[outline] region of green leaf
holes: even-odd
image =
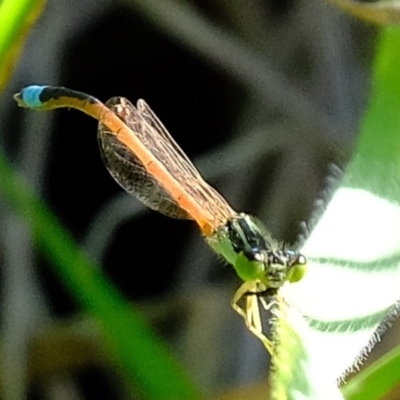
[[[274,358],[274,366],[271,378],[271,398],[274,400],[318,400],[322,399],[331,400],[337,400],[344,399],[336,384],[335,380],[325,373],[325,368],[321,366],[323,361],[319,356],[319,352],[315,346],[313,331],[309,327],[306,322],[296,309],[281,299],[278,303],[273,311],[274,317],[273,323],[274,329],[274,336],[279,339],[275,348],[276,354]]]
[[[400,380],[400,346],[398,346],[356,376],[344,387],[343,391],[347,400],[369,400],[380,399],[394,387]]]
[[[278,343],[276,368],[274,374],[275,388],[286,387],[285,397],[281,392],[275,399],[337,398],[336,383],[361,363],[398,311],[400,271],[400,115],[398,111],[400,107],[400,29],[389,28],[382,31],[376,56],[370,103],[365,115],[356,153],[346,170],[340,185],[301,251],[308,259],[309,269],[303,280],[297,283],[284,285],[280,293],[284,300],[275,323]],[[390,374],[381,372],[375,382],[381,389],[370,392],[381,395],[397,381]],[[352,397],[366,399],[357,394],[357,387],[353,386]],[[287,343],[290,337],[297,345]],[[292,377],[285,382],[284,376]],[[371,394],[369,399],[378,399]],[[287,357],[280,356],[282,351]]]
[[[42,11],[46,2],[45,0],[4,0],[0,2],[0,90],[1,93],[7,83],[12,73],[23,47],[23,45],[30,30]]]
[[[400,162],[400,145],[399,141],[400,127],[399,102],[400,80],[400,72],[397,67],[400,57],[400,49],[398,45],[400,40],[400,28],[393,27],[382,30],[378,39],[378,43],[374,68],[374,78],[372,84],[372,89],[369,106],[363,122],[357,153],[361,156],[369,160],[373,159],[384,164],[394,161]]]

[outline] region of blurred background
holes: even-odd
[[[233,270],[219,261],[203,241],[194,222],[170,219],[150,210],[125,193],[110,177],[100,158],[96,136],[97,122],[80,113],[66,110],[44,113],[18,109],[11,96],[27,84],[59,85],[86,92],[104,101],[113,96],[124,96],[134,102],[141,97],[146,100],[205,178],[227,199],[234,209],[258,216],[277,239],[297,245],[318,199],[324,197],[332,164],[344,166],[350,156],[367,99],[376,30],[344,15],[320,0],[219,0],[116,1],[104,0],[49,0],[28,39],[15,73],[1,99],[0,142],[12,163],[47,204],[128,300],[135,303],[169,345],[197,384],[209,394],[265,379],[268,369],[267,354],[229,305],[233,294],[240,283]],[[129,398],[122,378],[105,351],[95,324],[82,312],[43,255],[36,251],[28,229],[0,200],[0,261],[2,268],[2,387],[6,399],[18,398],[81,399]]]

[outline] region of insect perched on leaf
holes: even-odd
[[[42,86],[28,86],[14,96],[20,106],[41,110],[49,110],[65,107],[78,109],[99,120],[98,137],[103,160],[112,176],[128,193],[132,194],[149,207],[171,217],[195,220],[207,242],[213,250],[233,266],[243,283],[235,293],[232,302],[233,309],[242,316],[251,332],[257,336],[269,351],[273,354],[273,345],[263,332],[258,305],[259,298],[265,308],[269,306],[271,300],[286,281],[295,282],[302,278],[306,269],[306,258],[299,252],[287,249],[273,240],[258,220],[246,214],[234,211],[222,196],[204,180],[194,166],[173,139],[151,109],[143,100],[139,100],[136,107],[123,97],[113,97],[105,105],[92,96],[60,87]]]

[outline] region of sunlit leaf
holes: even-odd
[[[302,281],[287,285],[281,290],[282,302],[275,323],[278,344],[274,376],[275,388],[286,387],[285,393],[281,392],[274,399],[339,399],[336,385],[346,374],[360,365],[397,313],[400,294],[400,160],[400,123],[398,110],[400,106],[399,71],[400,56],[399,45],[400,33],[398,29],[391,28],[382,32],[375,62],[373,90],[355,155],[347,167],[342,179],[340,171],[335,170],[339,187],[302,249],[309,261],[309,270]],[[379,394],[393,386],[393,380],[388,373],[386,383],[378,382],[381,387]],[[356,398],[356,389],[351,394]]]

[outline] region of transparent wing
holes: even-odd
[[[179,147],[150,108],[143,100],[139,100],[136,107],[126,99],[121,97],[113,97],[105,105],[116,114],[134,133],[152,153],[155,159],[162,163],[169,173],[181,186],[189,196],[197,202],[205,212],[213,217],[212,225],[216,228],[226,222],[226,220],[236,214],[218,192],[205,182],[195,167]],[[114,179],[129,193],[134,195],[145,204],[151,208],[171,217],[192,219],[179,205],[179,201],[170,195],[167,188],[156,177],[149,174],[143,165],[133,152],[118,140],[114,133],[110,131],[104,124],[99,123],[98,137],[103,160]]]

